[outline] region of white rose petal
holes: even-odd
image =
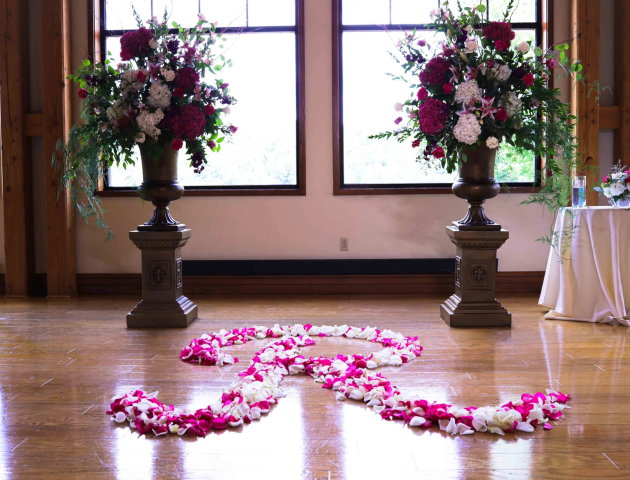
[[[495,149],[498,147],[499,143],[498,139],[494,137],[489,137],[486,142],[487,147],[491,149]]]

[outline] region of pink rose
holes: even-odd
[[[215,110],[214,106],[213,106],[209,104],[205,106],[203,110],[205,114],[209,116],[213,114]]]
[[[454,87],[452,83],[447,83],[443,85],[443,90],[445,94],[451,94],[453,90]]]
[[[399,117],[393,122],[397,125],[399,125],[402,121],[403,120],[402,117]]]
[[[550,59],[548,60],[547,61],[547,65],[549,69],[554,69],[555,65],[556,65],[556,61],[554,59]]]
[[[428,92],[426,88],[424,87],[422,87],[418,92],[417,94],[418,100],[422,101],[426,99],[428,96]]]
[[[499,108],[496,114],[495,115],[496,120],[502,122],[504,122],[507,118],[507,113],[504,108]]]
[[[82,89],[82,88],[78,90],[78,96],[82,99],[88,98],[87,97],[89,93],[86,89]]]
[[[183,146],[183,141],[180,139],[177,138],[173,139],[171,146],[174,150],[180,150]]]
[[[235,134],[237,131],[238,129],[239,128],[233,125],[232,125],[229,127],[232,134]]]
[[[534,82],[534,76],[532,73],[528,73],[523,77],[523,81],[527,86],[531,86]]]
[[[434,149],[432,153],[435,158],[440,159],[438,158],[443,158],[445,157],[445,153],[442,147],[438,147]]]

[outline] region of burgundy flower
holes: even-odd
[[[173,92],[173,96],[180,98],[183,98],[184,94],[184,91],[180,88],[175,88]]]
[[[207,142],[207,144],[210,149],[214,149],[215,148],[217,144],[213,141],[211,140]]]
[[[210,116],[214,113],[215,109],[212,105],[209,104],[205,106],[203,110],[206,115]]]
[[[176,138],[172,140],[171,147],[175,150],[180,150],[183,146],[183,142],[181,139],[177,138]]]
[[[419,108],[418,114],[420,130],[429,135],[436,135],[444,129],[445,123],[449,116],[450,112],[448,106],[443,101],[433,98],[428,98]]]
[[[420,145],[420,140],[414,140],[412,143],[412,148],[418,148]]]
[[[556,65],[556,61],[554,59],[550,59],[548,60],[547,61],[547,65],[549,69],[554,69],[555,65]]]
[[[445,94],[451,94],[453,90],[454,87],[452,83],[447,83],[443,85],[443,90]]]
[[[87,97],[89,93],[86,89],[82,89],[82,88],[78,90],[78,96],[82,99],[88,98]]]
[[[147,77],[145,73],[141,70],[139,70],[136,75],[136,79],[140,82],[145,82]]]
[[[175,137],[180,138],[195,139],[203,134],[206,123],[205,117],[201,109],[193,105],[186,105],[181,109],[179,113],[169,118],[167,126],[171,128]]]
[[[499,108],[496,114],[495,115],[495,119],[498,121],[504,122],[507,118],[507,113],[504,108]]]
[[[534,82],[534,76],[532,73],[528,73],[523,77],[523,81],[527,86],[531,86]]]
[[[399,117],[395,119],[394,123],[397,125],[399,125],[402,121],[403,120],[402,117]]]
[[[421,101],[425,100],[428,96],[428,92],[426,88],[424,87],[423,87],[418,91],[417,96],[419,101]]]
[[[116,125],[121,128],[126,128],[129,126],[130,122],[129,118],[126,116],[124,116],[117,120]]]
[[[434,149],[432,153],[435,158],[440,159],[438,158],[443,158],[445,157],[445,153],[442,147],[438,147]]]
[[[198,83],[200,78],[198,73],[194,69],[190,67],[183,67],[177,71],[176,86],[180,88],[185,91],[191,89]]]
[[[425,85],[436,86],[444,85],[446,72],[449,71],[451,65],[448,61],[441,57],[435,57],[427,63],[424,69],[419,75],[420,81]]]
[[[127,32],[122,36],[120,41],[121,49],[121,60],[126,61],[139,56],[143,53],[149,51],[149,42],[153,37],[153,33],[144,27],[140,27],[138,30]]]
[[[237,131],[238,129],[239,128],[233,125],[232,125],[229,127],[232,134],[235,134]]]
[[[509,45],[514,37],[514,32],[512,32],[510,23],[505,22],[492,22],[483,29],[483,36],[493,41],[502,41]]]
[[[509,44],[501,40],[495,42],[495,49],[499,52],[505,51],[508,50],[509,46]]]

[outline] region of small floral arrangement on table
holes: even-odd
[[[230,112],[230,106],[236,102],[230,93],[229,85],[217,77],[213,85],[202,80],[206,73],[216,75],[232,62],[222,55],[213,53],[213,46],[224,37],[201,14],[196,26],[191,29],[184,29],[174,21],[172,25],[179,32],[173,35],[167,25],[167,11],[160,22],[155,16],[144,26],[135,12],[138,30],[126,32],[121,39],[120,62],[115,67],[110,59],[95,63],[85,60],[79,70],[68,78],[80,84],[78,95],[82,101],[82,124],[72,127],[67,141],[56,158],[62,170],[63,186],[72,187],[72,199],[84,218],[95,217],[98,225],[105,227],[98,198],[94,195],[99,177],[103,171],[114,164],[126,167],[135,163],[134,149],[141,144],[152,158],[159,158],[167,145],[178,151],[186,145],[191,167],[199,174],[208,163],[206,151],[219,152],[223,141],[237,131],[237,127],[223,123],[222,117]],[[79,197],[76,185],[87,196]]]
[[[607,197],[611,203],[616,204],[620,202],[626,202],[630,201],[630,170],[625,166],[622,167],[620,162],[613,166],[611,174],[605,176],[600,186],[594,188],[594,190]]]
[[[546,51],[525,41],[516,44],[510,20],[515,0],[509,2],[503,21],[486,22],[486,2],[473,7],[464,7],[457,1],[461,15],[457,18],[448,6],[454,1],[445,0],[439,9],[432,11],[433,28],[445,38],[436,48],[415,32],[408,33],[397,43],[398,53],[392,55],[404,72],[399,75],[390,74],[394,79],[408,82],[412,91],[410,99],[394,106],[401,114],[395,121],[398,129],[374,135],[369,138],[395,138],[401,143],[411,138],[413,148],[420,148],[417,160],[437,161],[451,174],[462,161],[466,161],[465,151],[484,145],[491,149],[507,144],[529,151],[538,157],[545,158],[542,191],[529,198],[526,203],[542,203],[554,211],[567,204],[571,194],[571,180],[565,173],[575,166],[577,155],[572,123],[574,118],[560,98],[560,89],[549,89],[548,80],[557,66],[582,81],[582,64],[567,57],[568,44],[560,44]]]

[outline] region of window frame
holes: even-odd
[[[344,180],[343,99],[342,36],[345,31],[357,31],[361,32],[382,31],[382,26],[376,25],[342,25],[342,0],[332,0],[332,54],[333,66],[332,73],[333,95],[333,192],[334,196],[343,195],[387,195],[410,194],[452,194],[452,184],[425,183],[405,184],[346,184]],[[536,22],[517,22],[513,23],[514,29],[531,29],[533,23],[535,23],[536,39],[544,46],[549,44],[551,26],[549,20],[549,0],[536,0],[536,7],[537,11]],[[502,184],[501,193],[535,193],[540,191],[540,175],[543,165],[542,159],[536,157],[535,164],[536,180],[530,185],[524,182],[510,182]],[[409,30],[422,26],[417,24],[389,24],[388,27]]]
[[[295,0],[296,10],[296,18],[295,25],[290,26],[227,27],[219,29],[223,33],[241,33],[294,32],[296,39],[296,104],[297,114],[296,137],[296,185],[195,186],[191,187],[185,186],[184,196],[306,196],[306,181],[305,76],[304,0]],[[126,30],[106,30],[105,7],[106,0],[88,0],[88,12],[89,18],[94,18],[93,22],[89,22],[89,48],[90,56],[97,61],[102,61],[102,52],[106,51],[105,47],[106,39],[112,36],[121,36]],[[100,179],[97,194],[102,197],[137,197],[137,188],[131,187],[113,187],[107,186],[105,180]],[[176,29],[172,29],[172,33],[177,33]]]

